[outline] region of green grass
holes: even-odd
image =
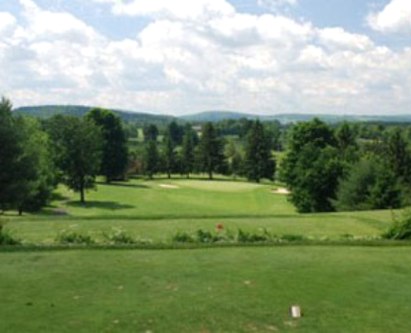
[[[264,229],[279,236],[287,234],[303,235],[308,238],[322,239],[326,238],[334,240],[350,235],[354,237],[375,237],[381,235],[388,227],[391,220],[391,211],[385,211],[302,215],[296,213],[294,208],[287,200],[286,196],[272,193],[277,186],[272,184],[256,184],[238,181],[219,180],[215,181],[177,179],[175,180],[160,179],[152,181],[138,180],[108,185],[99,183],[98,190],[89,192],[86,205],[81,205],[77,200],[77,195],[62,187],[59,190],[58,200],[54,200],[52,208],[47,209],[46,214],[26,215],[22,217],[8,216],[9,222],[6,227],[13,235],[27,243],[52,244],[60,232],[69,231],[84,234],[90,234],[95,240],[101,240],[104,233],[108,233],[115,229],[120,229],[139,239],[148,239],[154,242],[169,242],[178,231],[192,233],[199,229],[214,231],[217,224],[223,224],[225,228],[234,232],[240,229],[245,231],[257,233]]]
[[[0,253],[0,288],[2,298],[0,332],[219,332],[396,332],[411,332],[411,324],[409,320],[411,291],[409,280],[411,273],[411,253],[408,248],[326,247],[244,248],[158,251],[142,250],[77,250],[69,251]],[[299,320],[289,318],[288,309],[291,304],[301,305],[305,316]]]
[[[338,242],[349,235],[360,239],[378,237],[389,227],[393,216],[391,211],[355,212],[299,215],[284,195],[274,194],[277,184],[255,184],[225,179],[214,181],[177,179],[169,180],[163,178],[152,181],[134,179],[126,183],[98,184],[98,190],[89,192],[86,205],[78,204],[78,196],[61,186],[51,206],[39,214],[19,216],[10,211],[0,220],[7,220],[6,231],[27,245],[34,244],[44,247],[0,248],[0,332],[265,332],[411,332],[411,325],[409,321],[411,290],[409,282],[411,253],[409,246],[389,246],[390,242],[382,241],[369,248],[362,242],[351,243],[359,246],[348,246]],[[301,235],[308,239],[336,241],[339,245],[301,245],[297,246],[210,248],[186,250],[170,250],[171,239],[178,232],[194,233],[198,230],[214,231],[217,224],[222,224],[226,230],[258,233],[265,229],[275,235]],[[100,243],[104,240],[103,234],[123,229],[127,236],[152,242],[154,246],[164,244],[168,250],[106,249],[78,249],[64,250],[55,246],[57,236],[65,232],[88,236]],[[305,315],[301,320],[291,320],[287,309],[293,304],[301,305]]]

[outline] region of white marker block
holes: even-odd
[[[292,318],[301,318],[302,316],[302,314],[301,307],[297,305],[292,305],[290,309],[290,311]]]

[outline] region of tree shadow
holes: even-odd
[[[67,201],[67,206],[83,208],[95,208],[109,210],[113,210],[130,209],[135,207],[136,206],[126,204],[122,204],[117,202],[109,201],[87,201],[84,203],[82,203],[78,201],[69,201],[68,203]]]
[[[51,200],[54,201],[64,201],[69,199],[69,197],[65,196],[62,194],[58,192],[54,191],[51,196]]]
[[[134,184],[126,183],[112,182],[108,183],[104,182],[95,182],[99,185],[111,186],[116,187],[124,187],[144,189],[150,188],[148,186],[141,184]]]

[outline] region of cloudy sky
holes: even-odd
[[[0,94],[9,97],[15,106],[49,104],[80,104],[177,115],[209,110],[227,110],[263,114],[292,113],[377,114],[398,114],[411,113],[411,0],[87,0],[0,0]]]

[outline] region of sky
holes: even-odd
[[[175,115],[189,114],[209,110],[227,110],[266,115],[288,113],[382,115],[411,113],[411,0],[87,0],[0,0],[0,94],[10,99],[15,107],[32,105],[71,104]]]

